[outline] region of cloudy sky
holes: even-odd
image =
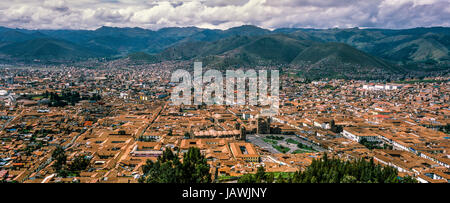
[[[195,26],[205,28],[212,28],[225,29],[246,24],[250,24],[270,29],[285,27],[341,28],[356,27],[401,28],[440,26],[450,26],[450,0],[184,0],[55,0],[9,0],[0,2],[0,26],[16,28],[39,29],[95,29],[102,26],[129,27],[140,27],[152,29],[177,26]]]

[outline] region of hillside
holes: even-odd
[[[180,60],[201,59],[205,60],[207,64],[213,64],[220,67],[226,66],[224,63],[244,66],[249,65],[280,64],[315,64],[328,58],[335,57],[336,63],[346,63],[363,66],[389,69],[391,66],[387,63],[379,59],[343,43],[318,42],[307,40],[299,40],[287,35],[274,34],[276,35],[266,35],[258,37],[237,36],[223,39],[213,42],[185,42],[165,50],[157,56],[163,60]]]
[[[18,57],[29,60],[35,60],[33,59],[44,60],[64,60],[79,59],[93,57],[97,57],[101,56],[101,53],[97,53],[88,49],[74,44],[66,41],[46,38],[41,39],[35,39],[22,42],[19,42],[6,45],[0,48],[0,53],[6,54],[14,57]]]
[[[290,35],[304,39],[308,39],[325,42],[339,42],[344,43],[371,54],[385,59],[398,64],[433,62],[437,64],[448,65],[450,62],[449,48],[450,44],[450,28],[436,27],[432,28],[418,28],[402,30],[374,29],[360,29],[356,28],[348,29],[325,29],[321,30],[315,29],[280,29],[274,31],[281,33],[289,33]]]
[[[315,64],[320,62],[325,59],[330,58],[334,58],[334,60],[337,60],[336,63],[340,63],[357,64],[362,66],[373,67],[390,68],[389,64],[379,59],[343,43],[338,43],[332,42],[330,43],[324,43],[320,44],[318,43],[313,46],[309,47],[301,52],[296,57],[292,62],[292,64],[300,64],[305,63]]]
[[[157,56],[148,54],[144,52],[137,52],[135,53],[129,54],[127,57],[132,61],[140,63],[152,63],[159,62],[159,58]]]
[[[32,62],[36,59],[42,61],[52,60],[61,62],[101,57],[107,57],[111,58],[124,57],[140,63],[153,63],[168,60],[203,60],[204,64],[222,68],[233,67],[263,65],[290,65],[301,69],[305,66],[310,69],[321,67],[319,72],[323,72],[326,67],[337,70],[346,71],[348,66],[359,70],[373,68],[377,71],[396,72],[408,71],[419,72],[440,72],[447,70],[450,66],[450,28],[437,27],[429,28],[419,28],[400,30],[378,29],[361,29],[357,28],[345,29],[321,29],[281,28],[272,31],[249,25],[244,25],[226,30],[205,29],[193,27],[178,27],[164,28],[156,31],[140,28],[120,28],[103,26],[95,30],[29,30],[0,27],[0,60],[9,59],[16,61]]]

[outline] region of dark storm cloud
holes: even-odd
[[[224,29],[245,24],[252,24],[266,28],[293,27],[312,27],[319,28],[342,27],[366,27],[403,28],[423,26],[450,26],[450,0],[272,0],[171,0],[167,1],[159,0],[150,1],[144,0],[79,0],[75,1],[61,0],[15,0],[6,2],[0,2],[0,25],[4,26],[36,29],[41,28],[57,29],[61,28],[82,29],[94,29],[104,25],[123,27],[141,27],[153,29],[172,26],[193,26]]]

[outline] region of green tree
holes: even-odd
[[[211,178],[210,169],[206,159],[203,155],[201,155],[200,149],[191,147],[192,148],[189,148],[188,152],[184,154],[183,158],[182,169],[182,175],[183,175],[182,179],[182,183],[206,183],[211,182]]]
[[[395,168],[388,166],[383,166],[375,164],[373,160],[367,161],[363,159],[352,161],[345,161],[335,158],[329,158],[326,153],[322,158],[313,160],[310,166],[307,167],[305,171],[294,173],[292,177],[287,180],[296,183],[412,183],[417,182],[412,177],[398,178],[398,172]]]
[[[252,174],[246,174],[242,176],[238,179],[238,183],[256,183],[256,180],[254,175]]]
[[[287,183],[288,182],[287,179],[284,178],[282,174],[279,174],[277,178],[276,179],[276,183]]]
[[[267,173],[266,176],[266,182],[269,183],[274,183],[275,179],[274,174],[272,173]]]
[[[143,167],[144,176],[139,179],[139,182],[146,183],[211,183],[211,175],[209,172],[210,169],[205,157],[201,154],[199,148],[190,148],[183,156],[183,161],[181,162],[177,155],[173,153],[170,149],[166,149],[161,157],[155,162],[148,160]]]
[[[52,153],[52,159],[55,160],[53,167],[57,172],[63,169],[64,165],[65,165],[67,160],[67,155],[66,157],[64,149],[60,146],[57,146],[57,147]]]
[[[74,160],[72,162],[69,167],[69,170],[73,172],[77,172],[77,173],[81,171],[86,169],[89,165],[90,163],[90,159],[85,157],[86,156],[80,155],[78,156],[76,156]]]
[[[341,181],[340,183],[356,183],[357,181],[357,180],[354,176],[346,175],[345,175]]]
[[[162,156],[158,157],[158,161],[154,162],[147,160],[146,164],[143,167],[144,176],[139,179],[139,182],[152,183],[179,183],[178,177],[180,176],[181,172],[181,163],[178,158],[178,157],[173,154],[171,150],[167,148],[164,152]]]
[[[261,166],[257,168],[257,173],[256,171],[255,177],[256,183],[262,183],[266,181],[266,175],[265,170],[263,166]]]

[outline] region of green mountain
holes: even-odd
[[[301,64],[306,63],[315,64],[327,59],[331,59],[336,60],[336,63],[345,63],[358,65],[372,67],[390,68],[392,66],[387,63],[362,51],[361,51],[343,43],[329,42],[331,43],[317,43],[313,46],[309,47],[301,52],[296,57],[292,62],[294,64]]]
[[[420,63],[428,63],[432,62],[437,64],[446,65],[450,63],[449,51],[450,43],[450,28],[436,27],[431,28],[418,28],[402,30],[374,29],[361,29],[357,28],[345,29],[282,29],[276,30],[273,32],[289,33],[290,35],[304,39],[326,42],[339,42],[347,44],[372,55],[377,56],[397,64]]]
[[[391,68],[389,64],[379,59],[343,43],[325,42],[318,42],[307,40],[298,40],[291,36],[282,34],[273,34],[271,35],[265,35],[258,37],[239,36],[227,38],[212,42],[185,42],[165,50],[157,56],[163,60],[185,60],[207,58],[214,58],[219,61],[209,61],[212,63],[218,64],[226,60],[241,61],[242,64],[252,65],[275,64],[302,64],[306,63],[313,64],[330,57],[335,57],[338,62],[385,68]]]
[[[225,30],[195,28],[197,27],[176,27],[153,30],[138,28],[128,28],[104,27],[94,30],[36,30],[14,29],[0,27],[0,61],[13,61],[32,62],[36,59],[40,61],[54,61],[61,62],[74,61],[101,57],[114,58],[123,57],[141,63],[153,63],[168,60],[203,60],[204,64],[221,68],[262,65],[287,66],[292,66],[304,72],[312,72],[316,70],[322,74],[327,68],[333,71],[328,72],[352,71],[356,74],[360,72],[374,72],[382,74],[389,72],[411,72],[415,74],[448,71],[450,64],[450,28],[439,27],[407,29],[403,30],[381,29],[321,29],[281,28],[272,31],[249,25],[246,25]]]
[[[388,78],[396,74],[404,73],[404,69],[389,63],[381,59],[354,48],[344,43],[329,42],[327,43],[315,44],[315,45],[307,48],[297,55],[297,56],[291,63],[291,64],[302,67],[298,73],[309,78],[321,78],[325,77],[330,78],[343,78],[366,79]]]
[[[46,38],[41,39],[35,39],[22,42],[19,42],[6,45],[0,48],[0,53],[2,53],[14,57],[19,57],[28,60],[47,60],[51,61],[64,60],[84,59],[92,57],[98,57],[102,56],[102,54],[74,44],[66,41]]]
[[[181,43],[172,47],[166,49],[159,54],[162,59],[167,60],[187,60],[195,58],[199,58],[212,55],[219,55],[231,50],[235,49],[250,42],[253,38],[246,36],[237,36],[233,37],[226,38],[211,42],[199,41],[192,41]]]
[[[439,41],[433,38],[419,38],[414,40],[405,42],[392,47],[389,49],[384,48],[379,54],[380,56],[393,61],[397,61],[405,63],[410,62],[425,62],[434,61],[432,62],[448,61],[450,60],[448,48],[443,44]]]
[[[271,35],[269,36],[265,36],[253,41],[246,45],[242,47],[241,51],[249,55],[255,56],[264,60],[275,63],[287,64],[291,63],[294,58],[302,51],[308,47],[312,46],[314,43],[306,41],[302,41],[291,38],[285,35]]]

